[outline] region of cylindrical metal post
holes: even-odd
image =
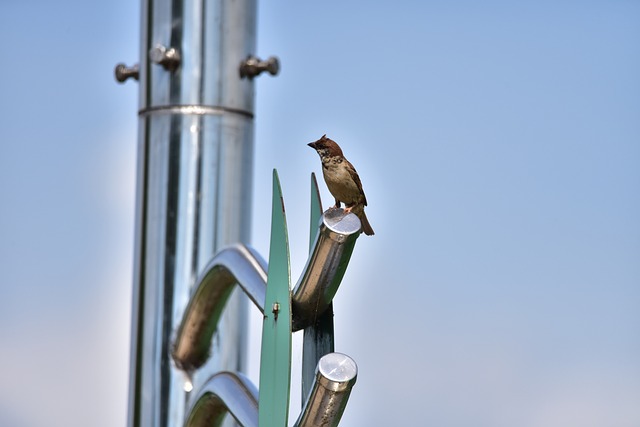
[[[356,241],[360,234],[360,223],[356,215],[350,213],[346,214],[342,209],[329,210],[322,215],[318,233],[302,275],[299,280],[293,292],[293,329],[298,330],[312,324],[327,308],[331,303],[337,291],[347,267]]]
[[[196,390],[215,372],[223,370],[242,371],[245,355],[246,299],[240,294],[231,296],[219,324],[211,359],[195,373],[182,372],[171,359],[171,342],[199,272],[221,247],[236,242],[247,243],[249,236],[253,143],[253,80],[240,78],[239,67],[241,62],[255,53],[256,0],[142,0],[141,55],[139,66],[140,100],[137,201],[129,413],[128,427],[166,427],[183,425],[192,396],[190,390]]]
[[[337,353],[329,353],[320,359],[317,366],[315,379],[299,418],[294,427],[312,427],[317,426],[336,427],[339,423],[349,398],[351,390],[357,379],[357,366],[354,360],[345,354]]]

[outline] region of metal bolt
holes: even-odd
[[[269,57],[266,61],[263,61],[258,58],[250,55],[247,59],[241,62],[239,70],[241,79],[246,77],[251,79],[265,71],[269,72],[272,76],[278,74],[280,67],[278,58],[274,56]]]
[[[168,71],[175,71],[180,64],[181,58],[178,50],[172,47],[167,48],[166,46],[159,44],[150,49],[149,54],[149,59],[153,62],[162,66]]]
[[[276,301],[273,305],[272,309],[272,313],[274,313],[274,319],[277,320],[279,311],[280,311],[280,304],[277,302]]]
[[[137,80],[139,79],[139,66],[140,65],[136,64],[131,67],[127,67],[124,63],[118,63],[115,68],[115,77],[118,82],[123,83],[130,78]]]

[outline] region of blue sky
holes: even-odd
[[[348,272],[336,298],[336,349],[353,357],[361,369],[342,426],[428,425],[456,426],[636,426],[640,424],[640,195],[640,4],[630,1],[414,2],[263,2],[259,4],[258,56],[278,55],[282,65],[280,76],[257,79],[253,224],[253,245],[267,257],[271,168],[279,170],[287,208],[293,275],[298,276],[307,256],[308,174],[321,171],[318,157],[306,144],[325,133],[337,141],[359,172],[369,201],[368,216],[377,235],[359,238]],[[137,125],[137,83],[115,84],[112,70],[117,62],[135,63],[138,57],[139,4],[119,0],[97,4],[68,0],[58,2],[5,0],[0,5],[0,38],[5,41],[0,80],[1,154],[0,159],[0,424],[19,427],[47,425],[124,425],[126,411]],[[251,314],[251,355],[259,349],[259,315]],[[257,382],[257,357],[252,356],[248,374]],[[332,200],[323,186],[325,206]]]

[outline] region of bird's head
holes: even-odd
[[[319,155],[321,159],[325,159],[338,156],[343,158],[343,153],[341,149],[336,142],[326,137],[325,133],[318,141],[312,142],[307,145],[315,149]]]

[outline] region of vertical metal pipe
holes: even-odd
[[[186,373],[177,368],[171,358],[170,343],[199,272],[222,246],[238,242],[248,243],[249,238],[253,143],[254,88],[252,79],[240,79],[239,64],[255,51],[256,0],[142,0],[141,55],[139,66],[140,95],[135,255],[129,412],[128,427],[165,427],[182,425],[192,398],[190,389],[196,390],[215,372],[223,370],[241,371],[245,362],[246,300],[239,293],[231,297],[223,314],[213,344],[212,358],[196,373]]]

